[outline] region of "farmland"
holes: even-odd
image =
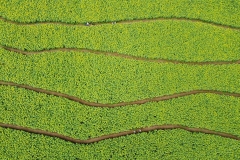
[[[56,24],[28,25],[26,26],[11,24],[1,21],[0,22],[2,30],[8,28],[1,36],[1,45],[28,51],[37,51],[46,49],[61,48],[86,48],[90,50],[98,50],[108,52],[116,52],[120,54],[142,57],[174,60],[199,62],[204,61],[224,61],[239,60],[240,56],[238,52],[240,49],[239,43],[240,39],[240,34],[238,30],[227,29],[197,22],[166,20],[157,20],[153,22],[142,22],[130,24],[122,24],[112,25],[107,24],[88,27],[82,26],[67,26]]]
[[[42,0],[34,2],[14,0],[1,2],[0,7],[0,146],[0,159],[133,159],[240,159],[240,19],[240,1],[225,1],[221,0],[201,1],[179,0],[170,3],[166,0],[160,1],[91,1],[80,1],[63,2]]]

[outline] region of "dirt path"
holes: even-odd
[[[0,122],[0,126],[4,128],[8,128],[12,129],[19,130],[27,132],[36,134],[40,134],[52,137],[56,137],[62,139],[66,141],[69,141],[73,143],[87,144],[90,143],[98,142],[106,139],[115,138],[128,135],[135,134],[143,132],[147,132],[155,130],[177,129],[182,129],[191,132],[198,132],[202,133],[215,135],[219,136],[236,140],[240,140],[240,137],[233,135],[229,133],[215,131],[207,129],[201,128],[191,128],[189,127],[176,124],[161,125],[157,125],[148,127],[140,128],[134,130],[130,130],[117,133],[110,134],[97,137],[88,139],[86,140],[75,139],[71,137],[60,134],[55,132],[51,132],[38,129],[34,129],[11,124],[1,123]]]
[[[179,17],[161,17],[159,18],[151,18],[153,19],[147,18],[143,19],[127,20],[122,20],[116,21],[116,24],[129,24],[143,22],[147,22],[162,21],[166,20],[181,21],[188,21],[196,23],[197,22],[211,25],[228,29],[239,30],[240,30],[240,27],[236,27],[234,26],[221,24],[217,22],[210,22],[210,21],[193,18]],[[35,22],[19,22],[11,20],[9,20],[0,16],[0,20],[10,23],[18,25],[28,25],[45,24],[54,24],[67,25],[71,26],[74,25],[83,26],[87,26],[86,24],[82,23],[76,23],[58,22],[51,21]],[[112,24],[115,22],[90,22],[89,26],[101,25],[106,24]]]
[[[123,54],[115,52],[108,52],[96,50],[87,49],[69,48],[65,48],[47,49],[39,51],[26,51],[14,48],[3,46],[0,45],[0,47],[4,48],[6,50],[19,53],[24,55],[28,55],[39,54],[48,52],[65,51],[63,52],[72,51],[88,53],[96,54],[100,54],[108,56],[119,57],[128,59],[144,61],[148,62],[165,63],[181,64],[196,65],[216,65],[233,64],[240,64],[240,60],[230,61],[217,61],[199,62],[188,62],[175,60],[159,59],[155,59],[140,57]]]
[[[235,93],[225,92],[213,90],[194,90],[186,92],[176,93],[175,93],[171,95],[167,95],[156,97],[139,100],[128,102],[121,102],[113,104],[106,104],[91,102],[86,101],[77,97],[71,96],[70,95],[54,91],[38,88],[27,85],[22,84],[18,84],[13,82],[0,81],[0,85],[11,86],[22,88],[34,91],[41,93],[43,93],[69,99],[70,100],[89,106],[96,107],[107,107],[109,108],[120,107],[137,104],[138,105],[150,102],[155,102],[162,101],[185,96],[198,94],[203,93],[209,93],[221,95],[232,96],[236,97],[240,97],[240,93]]]

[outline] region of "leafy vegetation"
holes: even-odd
[[[240,128],[238,127],[240,123],[240,107],[240,99],[235,97],[210,94],[205,94],[193,95],[165,101],[148,103],[140,105],[135,105],[113,108],[98,108],[85,106],[69,100],[53,96],[51,96],[13,87],[0,86],[1,98],[2,103],[0,106],[0,111],[2,114],[0,121],[1,122],[42,129],[63,134],[80,139],[86,139],[108,134],[115,133],[141,127],[166,124],[178,124],[185,125],[189,127],[194,127],[205,128],[218,131],[240,135]]]
[[[69,48],[84,48],[112,52],[118,52],[122,54],[152,58],[160,58],[173,60],[190,61],[226,61],[239,60],[240,58],[239,52],[240,48],[239,42],[240,40],[240,32],[236,30],[227,29],[200,23],[196,23],[183,21],[177,21],[165,20],[163,21],[131,24],[103,25],[90,27],[78,26],[66,26],[53,24],[49,24],[30,26],[19,26],[0,21],[2,33],[0,40],[1,45],[4,45],[25,50],[37,50],[66,47]]]
[[[175,130],[155,131],[147,133],[144,133],[111,139],[88,145],[74,144],[62,140],[40,135],[31,134],[15,130],[0,128],[0,142],[0,152],[5,154],[1,154],[1,158],[6,159],[74,159],[72,160],[80,159],[144,159],[199,159],[222,159],[236,160],[240,158],[240,152],[239,154],[240,144],[238,141],[217,136],[198,133],[192,133],[181,130]]]
[[[145,58],[175,60],[189,62],[224,61],[235,61],[240,59],[240,20],[240,0],[229,1],[223,0],[203,0],[199,1],[185,0],[172,1],[166,0],[136,1],[138,0],[119,1],[91,0],[71,1],[41,0],[35,1],[21,0],[1,1],[0,8],[0,46],[6,46],[15,48],[25,51],[36,51],[57,48],[84,48],[95,51],[112,52]],[[194,90],[204,89],[240,93],[240,64],[210,65],[193,65],[149,62],[84,52],[69,51],[65,52],[58,51],[28,56],[6,50],[0,47],[0,80],[24,84],[45,89],[57,91],[78,97],[87,101],[102,103],[113,103],[124,102]],[[229,133],[240,136],[240,101],[239,97],[223,96],[212,94],[199,94],[162,101],[114,108],[98,108],[86,106],[63,98],[48,95],[14,87],[0,85],[0,122],[14,124],[56,132],[79,139],[86,139],[137,128],[148,126],[166,124],[178,124]],[[237,140],[199,133],[193,133],[178,129],[153,131],[148,133],[135,134],[101,141],[96,143],[86,145],[70,143],[60,139],[13,130],[0,127],[0,159],[131,159],[240,159],[240,144]],[[158,17],[169,19],[132,23],[128,20],[159,18]],[[106,24],[83,26],[87,22],[111,22]],[[51,22],[63,22],[83,25],[71,25],[55,24]],[[29,22],[34,24],[25,25],[13,22]],[[173,20],[180,16],[190,20]],[[123,20],[131,23],[118,23]],[[38,24],[33,22],[50,22]]]
[[[138,19],[146,18],[167,17],[181,17],[196,18],[228,25],[236,26],[240,27],[240,23],[239,19],[240,13],[240,0],[234,0],[229,1],[223,0],[178,0],[169,2],[169,0],[153,0],[149,1],[133,0],[124,1],[114,0],[109,1],[103,0],[80,0],[82,1],[72,0],[70,4],[68,1],[46,0],[39,0],[33,3],[27,0],[13,0],[9,1],[3,1],[0,6],[0,13],[2,16],[15,21],[25,22],[48,21],[60,21],[72,23],[79,22],[84,23],[88,22],[111,21]]]
[[[123,101],[125,102],[154,97],[193,90],[201,89],[225,91],[240,93],[240,65],[236,64],[230,65],[213,65],[199,66],[179,65],[164,63],[152,63],[102,55],[97,55],[88,53],[74,52],[61,52],[47,53],[31,56],[27,56],[12,52],[9,52],[2,49],[0,53],[0,58],[5,65],[0,68],[0,76],[2,80],[26,84],[40,88],[57,91],[78,97],[87,101],[103,103],[115,103]]]

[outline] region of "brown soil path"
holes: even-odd
[[[0,122],[0,126],[4,128],[8,128],[12,129],[19,130],[27,132],[36,134],[40,134],[52,137],[54,137],[62,139],[66,141],[69,141],[73,143],[87,144],[90,143],[98,142],[106,139],[115,138],[128,135],[135,134],[143,132],[147,132],[155,130],[177,129],[181,129],[192,132],[198,132],[202,133],[215,135],[236,140],[240,140],[240,137],[233,135],[229,133],[215,131],[207,129],[201,128],[191,128],[189,127],[176,124],[157,125],[148,127],[140,128],[134,130],[130,130],[117,133],[110,134],[97,137],[88,139],[86,140],[75,139],[71,137],[60,134],[55,132],[51,132],[38,129],[34,129],[11,124],[1,123]]]
[[[116,24],[129,24],[143,22],[147,22],[162,21],[166,20],[181,21],[185,21],[202,23],[211,25],[228,29],[239,30],[240,30],[240,27],[239,27],[228,25],[221,24],[217,22],[210,22],[210,21],[193,18],[179,17],[162,17],[158,18],[146,18],[142,19],[126,20],[122,20],[116,21]],[[19,22],[7,19],[0,16],[0,20],[10,23],[18,25],[28,25],[45,24],[56,24],[73,26],[74,25],[83,26],[87,26],[86,24],[82,23],[76,23],[58,22],[51,21],[35,22]],[[106,24],[114,24],[114,22],[90,22],[89,26],[101,25]]]
[[[128,59],[145,61],[149,62],[166,63],[180,64],[197,65],[216,65],[233,64],[240,64],[240,60],[230,61],[217,61],[199,62],[188,62],[175,60],[159,59],[155,59],[140,57],[123,54],[115,52],[108,52],[96,50],[87,49],[69,48],[65,48],[47,49],[39,51],[26,51],[14,48],[3,46],[0,45],[0,47],[4,48],[6,50],[19,53],[25,55],[41,54],[42,53],[48,52],[65,51],[63,52],[71,51],[82,52],[87,53],[100,54],[104,55],[109,56],[119,57]]]
[[[69,99],[70,100],[89,106],[96,107],[105,107],[112,108],[116,107],[132,105],[136,104],[138,105],[150,102],[155,102],[162,101],[185,96],[198,94],[203,93],[209,93],[221,95],[232,96],[236,97],[240,97],[240,93],[233,93],[220,91],[212,90],[194,90],[186,92],[176,93],[175,93],[171,95],[167,95],[156,97],[139,100],[128,102],[121,102],[113,104],[106,104],[91,102],[86,101],[77,97],[71,96],[70,95],[54,91],[38,88],[27,85],[14,83],[15,82],[11,82],[1,81],[0,79],[0,85],[11,86],[22,88],[38,92],[56,96]]]

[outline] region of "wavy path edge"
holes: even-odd
[[[15,83],[13,82],[9,82],[0,80],[0,85],[11,86],[22,88],[33,91],[56,96],[68,99],[82,104],[87,106],[96,107],[105,107],[109,108],[120,107],[131,105],[138,105],[150,102],[155,102],[162,101],[185,96],[198,94],[203,93],[209,93],[221,95],[225,95],[229,96],[240,97],[240,93],[233,93],[220,91],[212,90],[194,90],[186,92],[175,93],[170,95],[159,96],[159,97],[148,98],[140,100],[133,101],[127,102],[121,102],[112,104],[108,104],[98,103],[86,101],[77,97],[62,93],[54,91],[44,89],[40,88],[33,87],[28,85]]]
[[[49,52],[64,51],[62,52],[73,51],[79,52],[90,53],[100,55],[110,56],[124,58],[128,59],[144,61],[148,62],[167,63],[179,64],[198,65],[216,65],[233,64],[240,64],[240,60],[230,61],[215,61],[197,62],[188,62],[175,60],[159,59],[146,58],[142,57],[128,55],[115,52],[111,52],[103,51],[88,49],[68,48],[64,48],[46,49],[38,51],[26,51],[10,47],[0,45],[0,47],[1,47],[6,50],[18,53],[25,55],[41,54],[42,53]]]
[[[89,25],[87,25],[83,23],[73,23],[65,22],[49,21],[31,22],[20,22],[12,20],[10,20],[1,16],[0,15],[0,20],[13,24],[20,25],[27,25],[46,24],[57,24],[75,26],[73,25],[84,26],[91,26],[107,24],[128,24],[142,22],[162,21],[165,20],[183,21],[198,22],[207,24],[219,27],[231,29],[236,30],[240,30],[240,27],[233,26],[210,21],[195,18],[179,17],[167,17],[149,18],[142,18],[130,20],[120,20],[109,22],[90,22]]]
[[[84,140],[77,139],[54,132],[44,131],[46,130],[34,129],[30,128],[16,125],[3,123],[0,123],[0,127],[13,129],[28,132],[28,133],[41,134],[47,136],[54,137],[67,141],[74,143],[85,144],[93,143],[112,138],[116,138],[118,137],[125,136],[133,134],[139,134],[137,133],[147,132],[155,130],[177,129],[182,129],[191,132],[199,132],[201,133],[215,135],[236,140],[240,140],[240,137],[237,136],[232,134],[223,132],[215,131],[203,128],[191,128],[189,127],[176,124],[156,125],[148,127],[140,128],[132,130],[125,131],[117,133],[110,134]]]

